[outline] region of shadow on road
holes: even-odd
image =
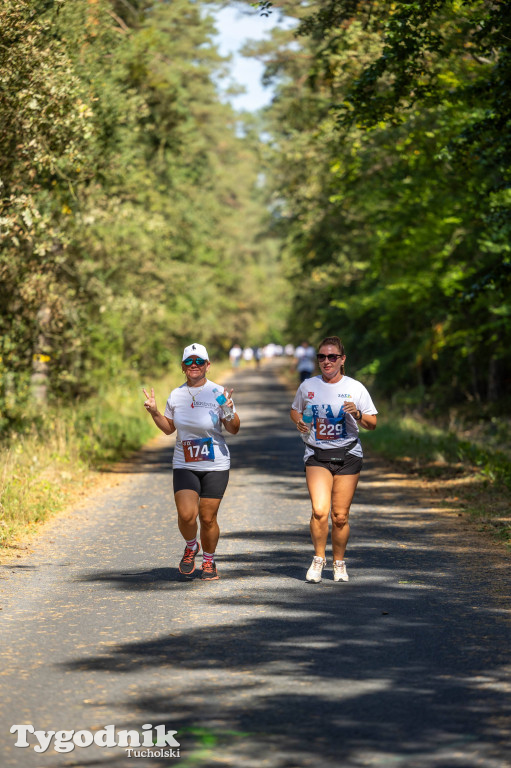
[[[445,543],[433,517],[422,515],[391,479],[379,476],[376,462],[369,460],[355,500],[353,531],[349,562],[355,576],[348,584],[333,584],[331,577],[316,586],[303,582],[310,553],[308,522],[288,528],[276,516],[221,535],[224,542],[233,544],[232,552],[220,555],[221,582],[199,583],[198,578],[184,579],[175,568],[88,570],[76,579],[127,593],[146,592],[145,603],[157,590],[172,593],[172,605],[185,613],[182,625],[162,616],[162,633],[146,640],[114,644],[98,655],[82,655],[56,666],[66,671],[105,676],[149,673],[156,683],[125,699],[126,727],[137,728],[161,712],[158,722],[178,731],[183,757],[180,766],[267,766],[271,768],[393,766],[408,768],[503,768],[511,744],[504,724],[511,712],[507,674],[509,627],[496,603],[481,597],[491,594],[500,575],[469,566]],[[291,398],[276,380],[257,386],[266,373],[249,371],[234,380],[243,427],[239,435],[231,439],[233,478],[239,469],[238,489],[243,490],[243,478],[262,476],[272,496],[306,505],[307,494],[302,473],[302,445],[287,417]],[[172,450],[166,448],[136,457],[132,472],[168,472]],[[80,765],[125,765],[125,759],[83,760]],[[150,765],[168,765],[168,760],[154,757]]]
[[[449,601],[449,577],[444,587],[429,588],[417,605],[417,590],[360,584],[336,592],[306,585],[298,594],[296,589],[250,588],[249,580],[239,593],[215,601],[213,592],[204,627],[170,636],[164,634],[148,642],[120,644],[106,654],[65,665],[67,669],[131,674],[146,667],[171,672],[175,683],[170,690],[159,690],[126,704],[149,718],[155,712],[165,713],[167,727],[179,730],[185,755],[200,748],[202,740],[192,733],[198,726],[214,740],[214,752],[194,764],[203,765],[222,764],[222,745],[231,749],[238,739],[241,766],[281,746],[290,760],[277,765],[327,765],[343,756],[338,765],[361,765],[360,755],[398,757],[404,766],[477,766],[482,752],[491,766],[491,755],[502,756],[504,745],[495,742],[495,729],[510,712],[508,691],[499,689],[500,648],[505,650],[508,636],[503,624],[494,626],[489,639],[486,611],[474,612],[469,633],[460,618],[455,596]],[[254,606],[271,608],[274,615],[228,623],[212,622],[225,603],[245,609],[248,601]],[[270,574],[296,577],[298,564],[292,552],[284,552],[278,567],[261,558],[260,566]],[[167,579],[166,572],[132,575],[132,583],[120,577],[122,589],[141,588],[141,578]],[[382,566],[383,557],[374,556],[368,567]],[[288,679],[290,690],[284,694],[280,678]],[[236,578],[244,577],[242,559]],[[466,745],[474,755],[474,760],[467,758]],[[365,561],[370,552],[357,553]],[[455,755],[465,755],[459,764]]]
[[[209,590],[202,626],[162,634],[146,642],[120,643],[103,654],[65,664],[65,670],[124,674],[159,669],[173,685],[126,702],[126,708],[148,718],[155,712],[164,713],[167,727],[179,730],[184,755],[194,754],[194,766],[231,765],[233,749],[241,766],[253,766],[264,754],[273,766],[320,766],[399,765],[416,768],[424,766],[502,766],[506,745],[495,739],[511,710],[505,671],[509,628],[490,606],[474,602],[467,622],[466,603],[475,585],[469,580],[461,585],[447,553],[439,552],[434,564],[422,542],[401,550],[399,539],[378,547],[378,542],[389,542],[385,520],[375,520],[371,547],[366,541],[355,544],[349,561],[361,576],[347,585],[304,583],[304,549],[308,544],[307,528],[284,537],[278,532],[254,530],[232,533],[232,538],[250,540],[251,553],[223,557],[222,581],[231,579],[236,589],[218,595],[213,584],[181,583],[174,569],[87,574],[88,581],[109,582],[115,588],[125,590],[171,589],[184,594],[190,589]],[[280,542],[277,558],[268,544]],[[243,615],[248,611],[260,610],[260,617]],[[223,763],[222,750],[232,755]]]

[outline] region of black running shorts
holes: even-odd
[[[340,464],[331,462],[321,462],[311,456],[305,461],[305,467],[312,466],[316,466],[323,467],[330,471],[332,475],[352,475],[357,474],[361,471],[363,464],[363,458],[349,453],[347,453],[344,463]]]
[[[197,471],[185,468],[177,468],[173,470],[173,479],[174,493],[183,490],[193,490],[202,498],[222,499],[228,483],[229,477],[229,470],[215,471]]]

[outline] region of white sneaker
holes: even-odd
[[[322,578],[322,572],[323,568],[326,564],[326,559],[322,558],[318,556],[314,556],[312,563],[306,574],[306,581],[308,582],[319,583]]]
[[[334,578],[334,582],[342,581],[347,582],[349,578],[346,567],[345,560],[336,560],[333,564]]]

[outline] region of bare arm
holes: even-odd
[[[229,433],[234,435],[237,434],[241,426],[239,417],[237,413],[235,413],[233,418],[228,421],[224,419],[221,420],[225,428]]]
[[[365,414],[358,408],[354,402],[350,400],[351,401],[344,401],[344,413],[350,413],[357,422],[359,426],[367,430],[372,431],[376,429],[377,421],[377,416],[374,414]]]
[[[359,421],[359,425],[365,429],[371,431],[376,429],[377,423],[377,416],[374,414],[362,414],[362,418]]]
[[[151,388],[151,392],[150,396],[144,388],[143,390],[146,400],[143,405],[152,417],[155,424],[164,434],[171,435],[176,429],[173,421],[158,411],[154,394],[154,388]]]

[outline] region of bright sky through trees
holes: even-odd
[[[255,59],[242,57],[238,52],[245,42],[250,39],[263,39],[269,36],[271,29],[276,25],[286,23],[279,20],[281,14],[273,13],[263,17],[259,8],[253,8],[246,5],[234,3],[221,9],[214,14],[217,23],[218,33],[216,40],[220,52],[223,56],[232,55],[230,67],[231,81],[245,87],[247,93],[227,97],[234,109],[254,111],[270,103],[272,96],[272,87],[262,87],[261,80],[263,69],[263,65]]]

